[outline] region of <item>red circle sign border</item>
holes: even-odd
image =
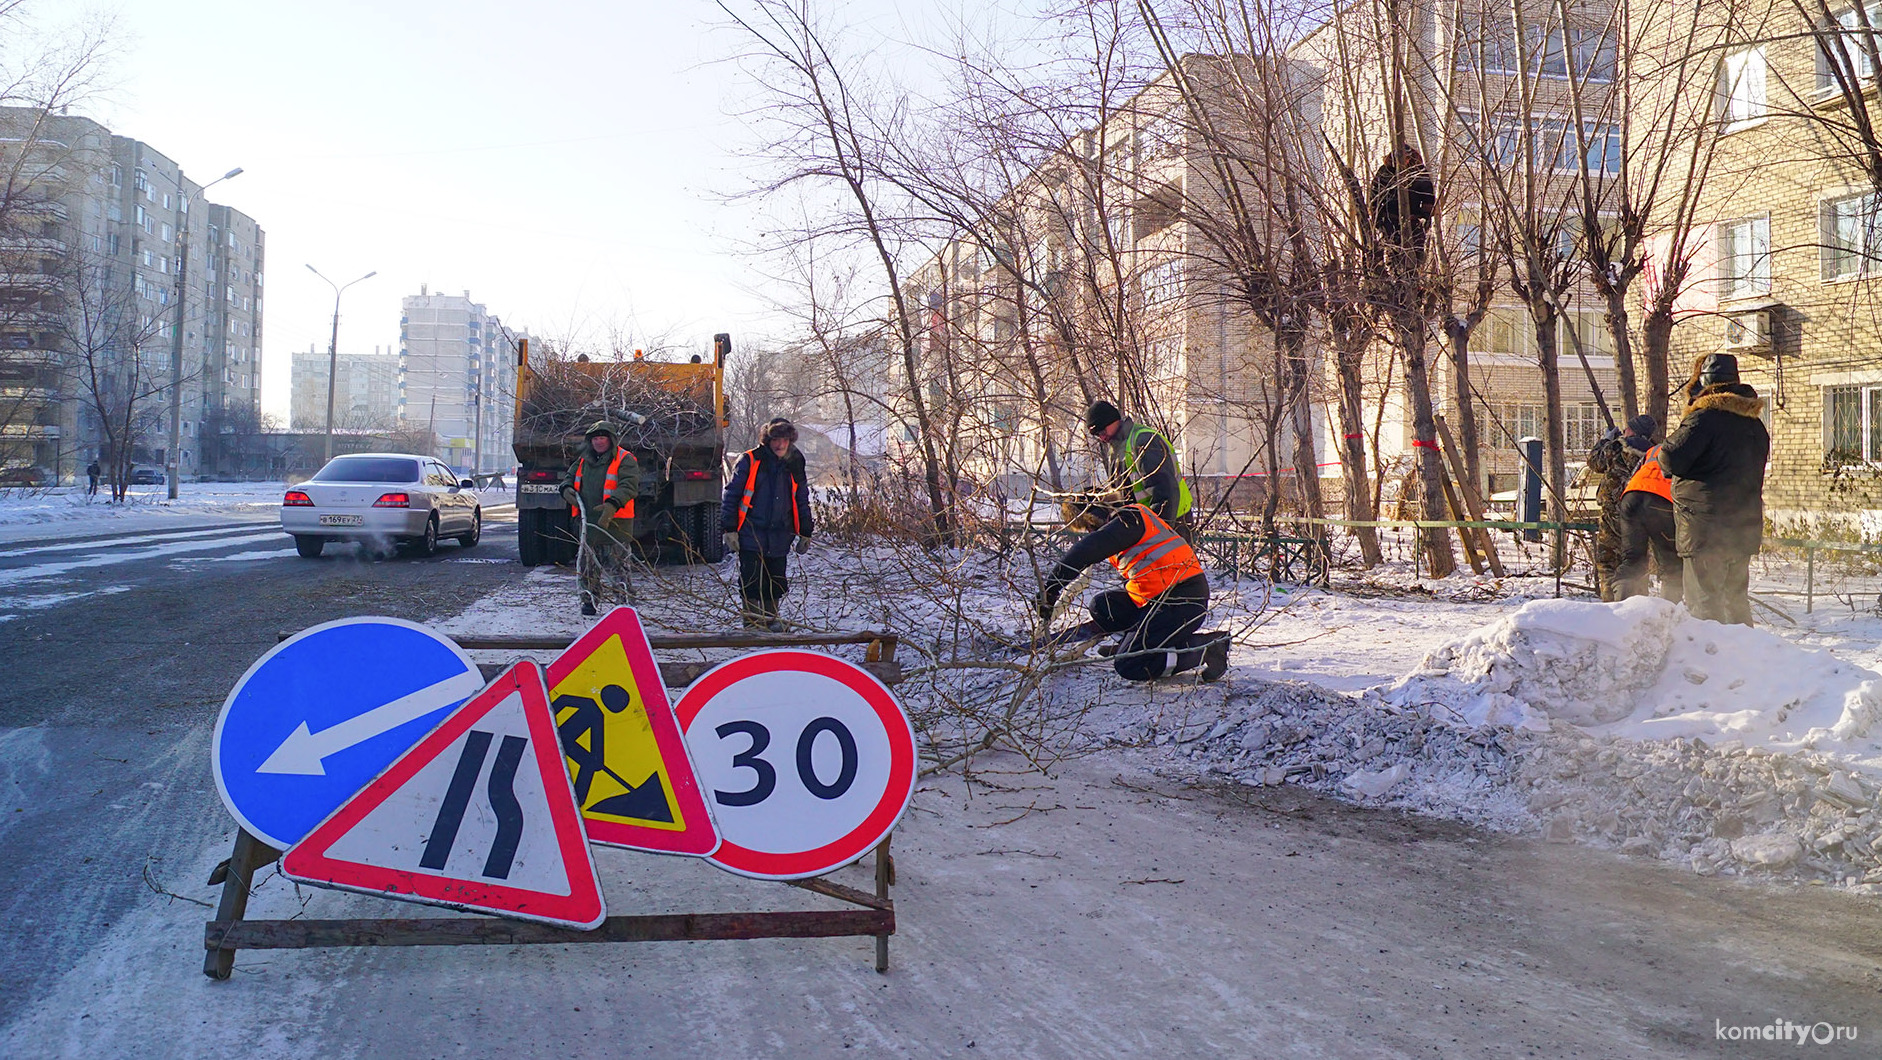
[[[778,879],[803,878],[824,874],[861,857],[887,836],[912,799],[917,754],[910,721],[890,692],[871,673],[846,661],[820,653],[786,649],[761,652],[730,660],[707,672],[685,691],[674,709],[683,734],[712,698],[735,683],[781,670],[808,672],[836,680],[860,695],[882,720],[889,740],[891,761],[886,795],[899,791],[905,792],[899,801],[885,798],[853,831],[819,848],[791,854],[774,854],[753,850],[727,840],[706,859],[740,875]],[[867,843],[856,844],[859,836],[869,836]]]

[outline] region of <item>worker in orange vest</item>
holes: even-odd
[[[1198,631],[1209,610],[1210,584],[1192,548],[1164,519],[1142,503],[1122,504],[1087,498],[1062,504],[1070,528],[1087,531],[1060,559],[1040,591],[1035,604],[1042,621],[1049,621],[1064,589],[1086,569],[1108,559],[1126,583],[1123,588],[1099,593],[1088,605],[1094,627],[1104,632],[1122,634],[1113,654],[1115,672],[1128,680],[1149,680],[1201,667],[1203,681],[1220,680],[1228,666],[1229,635]]]
[[[777,417],[765,425],[760,445],[741,455],[726,485],[721,507],[721,521],[727,549],[738,551],[743,615],[745,627],[780,632],[788,628],[780,616],[779,601],[788,589],[788,559],[794,540],[798,554],[805,552],[814,529],[804,454],[795,446],[799,433],[789,420]]]
[[[588,521],[582,547],[589,553],[579,559],[582,615],[597,615],[597,602],[611,585],[623,602],[633,593],[627,569],[634,532],[635,499],[641,482],[637,461],[630,450],[617,444],[615,429],[604,420],[591,426],[584,436],[584,449],[561,479],[561,496],[570,506],[570,516],[579,519],[584,510]]]
[[[1622,558],[1614,576],[1620,600],[1649,593],[1649,556],[1661,577],[1662,597],[1678,604],[1683,598],[1683,561],[1677,552],[1671,486],[1657,459],[1661,447],[1654,445],[1646,451],[1637,469],[1626,483],[1619,508],[1623,532]],[[1643,414],[1630,423],[1630,433],[1649,440],[1658,426],[1652,417]]]

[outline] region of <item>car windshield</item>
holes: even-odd
[[[312,478],[316,481],[337,482],[410,483],[420,480],[418,464],[415,460],[391,457],[346,456],[333,459]]]

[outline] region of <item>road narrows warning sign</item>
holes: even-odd
[[[686,690],[676,709],[702,786],[710,793],[722,843],[709,860],[730,871],[755,878],[792,879],[819,875],[856,860],[887,837],[912,798],[916,768],[913,728],[898,702],[871,673],[848,662],[815,651],[775,650],[746,655],[713,668]]]
[[[642,625],[632,607],[616,607],[552,662],[546,671],[549,696],[578,805],[591,841],[652,852],[706,857],[719,847],[719,838]]]
[[[556,733],[540,669],[531,661],[517,664],[461,707],[284,855],[281,870],[290,878],[314,884],[585,929],[599,925],[606,910]]]

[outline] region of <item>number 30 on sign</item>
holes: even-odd
[[[888,836],[912,797],[916,767],[913,731],[908,718],[890,692],[869,672],[830,655],[781,649],[744,656],[711,669],[686,691],[675,710],[723,843],[710,860],[732,872],[756,878],[789,879],[817,876],[856,860]]]

